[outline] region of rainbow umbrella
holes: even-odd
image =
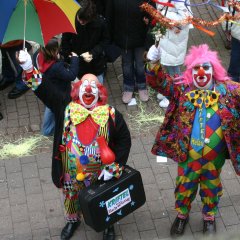
[[[76,32],[75,25],[75,20],[76,12],[79,10],[80,6],[75,0],[0,0],[0,14],[1,18],[0,31],[0,43],[4,44],[10,41],[15,40],[21,39],[26,40],[30,40],[38,43],[44,46],[52,37],[61,33],[66,32]]]

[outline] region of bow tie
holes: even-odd
[[[104,127],[108,120],[109,116],[109,107],[108,105],[100,106],[95,108],[91,111],[88,110],[79,104],[77,103],[72,102],[69,104],[70,108],[70,118],[74,125],[76,125],[86,120],[86,118],[90,115],[96,124],[101,125],[99,126]]]
[[[195,90],[188,92],[186,95],[191,103],[196,107],[201,108],[202,108],[203,103],[204,104],[206,108],[210,107],[217,103],[219,98],[220,94],[214,91],[208,90]]]

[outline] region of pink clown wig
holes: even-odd
[[[186,66],[186,70],[183,74],[182,78],[182,82],[181,80],[177,83],[186,83],[191,84],[193,80],[192,77],[192,68],[196,65],[204,63],[209,62],[212,64],[213,68],[213,79],[216,81],[222,81],[222,82],[229,79],[229,78],[226,71],[222,65],[220,60],[216,51],[211,51],[206,43],[198,46],[192,46],[189,51],[185,59],[184,65]]]

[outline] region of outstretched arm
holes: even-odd
[[[57,110],[63,102],[65,98],[64,94],[60,93],[52,83],[48,79],[44,79],[41,73],[35,68],[33,66],[31,57],[28,52],[21,50],[17,56],[18,62],[19,60],[20,65],[23,69],[23,80],[26,85],[33,90],[37,97],[38,97],[42,100],[44,104],[54,112],[58,111]]]
[[[154,46],[156,45],[152,45],[149,50],[147,54],[147,59],[148,61],[145,66],[145,70],[146,80],[149,86],[151,87],[165,96],[171,97],[172,94],[173,96],[173,90],[174,82],[173,84],[174,79],[164,72],[164,71],[160,63],[161,54],[160,49],[161,48]]]

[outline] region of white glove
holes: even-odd
[[[147,55],[147,59],[149,59],[151,61],[156,61],[160,59],[161,55],[160,49],[159,49],[154,45],[152,45],[148,51]]]
[[[75,56],[78,57],[78,56],[75,52],[71,52],[71,56]]]
[[[20,65],[23,69],[23,70],[27,71],[33,68],[32,60],[30,55],[27,51],[26,49],[24,50],[20,50],[19,54],[18,59],[20,63]]]
[[[88,62],[92,61],[93,58],[92,54],[88,53],[90,52],[86,52],[80,55],[81,56],[82,56],[84,60],[84,61],[90,63]]]
[[[106,181],[107,181],[113,178],[113,174],[108,171],[104,169],[103,169],[100,174],[98,178],[99,181],[103,176],[103,180]]]

